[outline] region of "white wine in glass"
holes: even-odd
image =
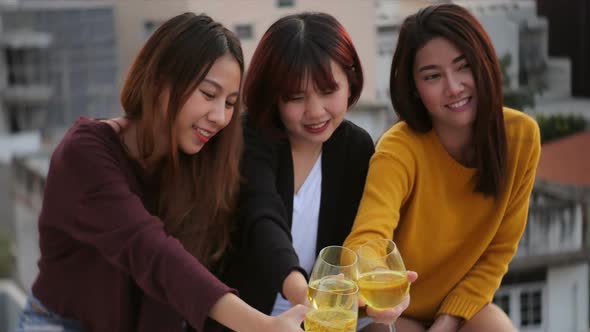
[[[403,302],[408,295],[410,286],[405,266],[396,245],[392,240],[386,239],[375,239],[367,242],[358,249],[359,269],[358,283],[360,296],[371,307],[381,310],[392,309]],[[388,326],[391,332],[395,331],[394,325]]]
[[[352,250],[339,246],[332,246],[321,249],[311,274],[308,290],[308,299],[312,309],[308,312],[304,321],[305,331],[322,332],[356,332],[358,312],[358,287],[355,281],[357,277],[357,255]]]
[[[304,322],[305,330],[317,332],[356,332],[358,301],[358,288],[355,282],[349,279],[346,279],[341,276],[327,276],[319,280],[312,281],[309,286],[308,291],[308,297],[310,304],[313,309],[307,314]]]
[[[361,297],[367,304],[374,308],[381,310],[389,309],[393,308],[402,302],[407,297],[409,290],[409,281],[406,274],[401,272],[395,271],[383,270],[381,271],[373,271],[360,274],[358,281],[358,285],[361,290]]]

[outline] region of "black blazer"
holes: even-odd
[[[240,297],[249,304],[266,314],[270,314],[276,298],[276,294],[282,290],[282,283],[288,274],[298,268],[305,276],[307,274],[299,265],[299,260],[292,246],[291,230],[294,188],[294,177],[293,164],[290,146],[287,140],[270,140],[255,131],[245,118],[244,125],[245,147],[242,162],[243,181],[238,208],[238,224],[234,247],[230,252],[221,279],[239,291]],[[318,252],[325,246],[342,244],[352,228],[364,187],[370,158],[374,152],[374,143],[366,131],[346,119],[337,129],[328,141],[323,144],[322,157],[322,187],[316,247]]]

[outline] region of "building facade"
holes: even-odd
[[[534,190],[531,197],[528,222],[516,255],[502,284],[496,295],[495,302],[508,312],[516,325],[524,331],[556,331],[573,332],[589,330],[589,311],[590,221],[590,155],[581,152],[590,145],[590,130],[571,135],[543,144]]]
[[[118,111],[116,86],[117,60],[113,6],[107,1],[59,1],[19,0],[10,5],[0,6],[1,23],[0,44],[3,50],[0,65],[4,69],[0,74],[0,83],[2,111],[0,124],[5,132],[12,133],[27,130],[69,126],[81,115],[96,117],[106,117]]]
[[[549,182],[537,180],[531,200],[528,223],[524,234],[520,242],[517,254],[510,266],[509,271],[493,301],[508,313],[516,326],[522,331],[553,331],[576,332],[589,330],[589,267],[590,257],[588,235],[590,204],[590,190],[572,186],[562,186]]]

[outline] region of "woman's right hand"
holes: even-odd
[[[309,310],[309,308],[303,305],[297,305],[289,310],[279,315],[274,317],[270,317],[269,322],[266,326],[261,332],[275,332],[279,331],[284,332],[299,332],[303,331],[301,328],[301,324],[304,319],[306,314]]]
[[[275,317],[269,316],[264,314],[247,304],[233,293],[225,293],[213,306],[210,312],[209,317],[213,319],[232,330],[239,332],[302,332],[301,325],[309,308],[302,305],[297,305],[280,315]]]

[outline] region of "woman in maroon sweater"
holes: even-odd
[[[238,163],[241,147],[241,130],[237,103],[243,70],[243,58],[238,38],[207,16],[186,13],[168,20],[152,35],[135,60],[123,88],[121,99],[125,117],[101,121],[82,118],[68,131],[52,156],[39,223],[41,258],[39,262],[40,272],[20,321],[18,331],[36,331],[40,328],[70,331],[181,331],[191,327],[197,331],[210,331],[220,327],[214,320],[236,331],[298,331],[306,309],[300,306],[276,318],[264,315],[247,305],[213,275],[220,268],[222,255],[229,245],[230,222],[235,205],[239,178]]]

